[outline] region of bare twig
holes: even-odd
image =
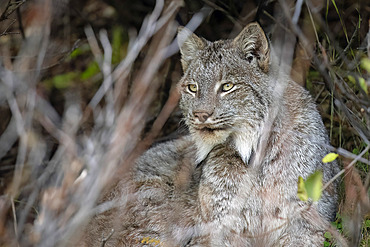
[[[18,32],[8,32],[9,28],[14,24],[16,20],[14,18],[10,23],[5,29],[1,34],[0,32],[0,37],[3,36],[13,34],[18,34]]]
[[[8,4],[7,2],[4,12],[3,10],[3,14],[2,12],[0,16],[0,21],[2,21],[6,19],[8,19],[6,18],[10,15],[8,9],[9,11],[9,9],[11,5],[11,0],[8,0]]]
[[[14,202],[14,198],[11,197],[10,200],[11,202],[12,212],[14,223],[14,230],[17,241],[17,245],[19,246],[18,239],[18,234],[17,219],[15,207]]]
[[[107,237],[104,237],[101,241],[101,245],[99,246],[104,247],[106,243],[111,237],[114,233],[115,230],[113,229],[111,229],[111,231]]]
[[[345,157],[352,159],[358,159],[356,160],[365,164],[370,165],[370,161],[357,155],[350,152],[344,149],[339,147],[340,148],[329,147],[331,150]]]
[[[357,155],[355,159],[344,169],[343,169],[339,172],[324,185],[322,189],[323,191],[332,183],[338,178],[347,170],[353,166],[364,154],[369,151],[370,147],[370,145],[369,145],[358,155]]]

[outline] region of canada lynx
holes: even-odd
[[[183,28],[178,37],[184,74],[178,85],[181,95],[180,105],[190,135],[178,139],[155,145],[138,160],[134,170],[131,185],[135,192],[129,195],[125,192],[128,183],[121,182],[112,193],[112,198],[118,198],[118,207],[96,217],[88,227],[89,233],[85,241],[87,246],[100,245],[99,240],[115,229],[105,246],[318,246],[323,246],[325,227],[322,220],[331,220],[336,211],[336,183],[331,184],[324,192],[318,203],[304,202],[297,197],[297,181],[299,176],[305,177],[319,169],[323,171],[324,182],[328,181],[336,172],[338,168],[335,162],[323,165],[321,160],[328,151],[328,140],[323,123],[310,96],[303,88],[288,80],[277,81],[279,70],[274,64],[274,58],[265,34],[257,23],[250,23],[235,39],[210,42]],[[275,89],[280,85],[284,85],[283,92]]]

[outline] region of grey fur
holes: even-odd
[[[112,227],[116,230],[105,246],[141,246],[151,239],[149,246],[155,246],[155,240],[159,240],[162,246],[323,246],[325,222],[333,219],[337,202],[336,183],[330,185],[317,203],[303,202],[297,198],[297,176],[305,177],[319,169],[323,171],[325,183],[338,171],[337,162],[323,165],[321,160],[328,152],[328,139],[323,123],[312,99],[305,89],[287,79],[281,80],[278,68],[274,67],[274,57],[264,33],[258,24],[251,23],[233,40],[209,42],[185,29],[180,29],[179,39],[184,75],[179,83],[181,94],[180,104],[190,135],[176,140],[159,144],[150,149],[138,160],[133,173],[133,194],[127,195],[127,183],[122,182],[114,189],[112,197],[121,199],[116,208],[104,214],[96,216],[88,228],[84,244],[90,246],[99,245],[99,237],[108,235]],[[284,90],[275,90],[282,85]],[[130,200],[122,201],[129,196]]]

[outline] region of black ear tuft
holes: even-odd
[[[248,55],[246,58],[249,63],[251,63],[254,57],[253,55]]]

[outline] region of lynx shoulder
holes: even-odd
[[[297,181],[299,176],[305,178],[317,170],[322,170],[324,183],[337,173],[338,168],[335,162],[323,165],[321,160],[328,151],[329,143],[323,123],[314,103],[306,90],[278,73],[279,69],[275,64],[273,52],[263,31],[257,23],[251,23],[245,27],[235,39],[211,42],[197,36],[185,28],[180,28],[178,37],[184,74],[178,85],[181,95],[180,105],[190,135],[174,141],[160,144],[147,151],[138,161],[133,172],[134,199],[118,208],[121,225],[111,239],[117,243],[127,243],[145,238],[158,239],[163,246],[321,246],[324,240],[325,222],[331,220],[335,213],[337,200],[336,183],[331,184],[317,203],[303,202],[297,198]],[[116,193],[117,198],[127,196],[123,193]]]

